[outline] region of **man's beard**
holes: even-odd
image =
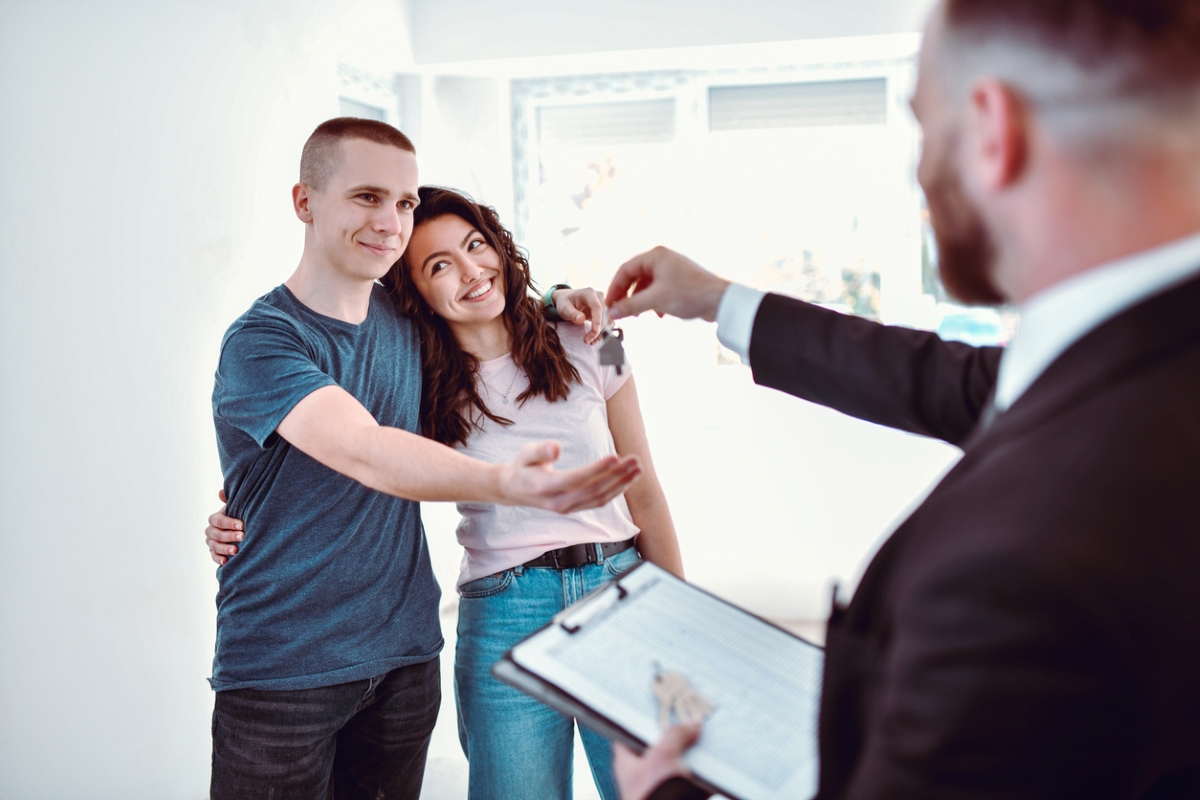
[[[938,268],[942,283],[949,295],[967,305],[998,305],[1007,301],[993,283],[992,274],[996,259],[994,243],[984,220],[963,189],[960,175],[952,165],[954,149],[952,145],[937,167],[932,185],[926,188],[926,196],[938,251]]]

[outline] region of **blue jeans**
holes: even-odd
[[[379,797],[418,800],[428,747],[441,699],[439,658],[399,668],[372,679],[312,689],[277,691],[238,689],[218,692],[214,706],[211,800],[372,800]]]
[[[455,667],[455,687],[460,740],[469,762],[469,800],[570,800],[574,747],[574,720],[562,715],[529,696],[493,678],[488,669],[519,641],[547,623],[553,615],[639,561],[635,547],[595,564],[559,570],[547,568],[514,568],[464,584],[460,590]],[[611,746],[605,738],[581,726],[581,738],[596,785],[603,800],[618,800],[611,770]]]

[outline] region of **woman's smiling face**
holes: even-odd
[[[505,291],[503,267],[500,255],[471,223],[453,214],[447,214],[421,223],[412,233],[406,256],[413,282],[418,292],[435,314],[445,319],[452,329],[492,324],[498,321],[505,308]]]

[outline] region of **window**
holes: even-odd
[[[887,82],[884,78],[732,86],[716,86],[709,89],[709,131],[756,130],[772,128],[798,128],[826,126],[873,125],[887,124]]]
[[[919,136],[906,106],[915,69],[911,58],[867,63],[770,70],[685,71],[514,81],[513,90],[517,238],[533,252],[535,269],[541,281],[603,286],[626,257],[660,243],[675,247],[733,279],[764,289],[786,293],[869,317],[933,327],[934,302],[923,286],[921,195],[913,179]]]

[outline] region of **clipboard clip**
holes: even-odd
[[[555,616],[554,621],[569,634],[578,633],[582,628],[629,596],[629,592],[617,579],[597,590]]]

